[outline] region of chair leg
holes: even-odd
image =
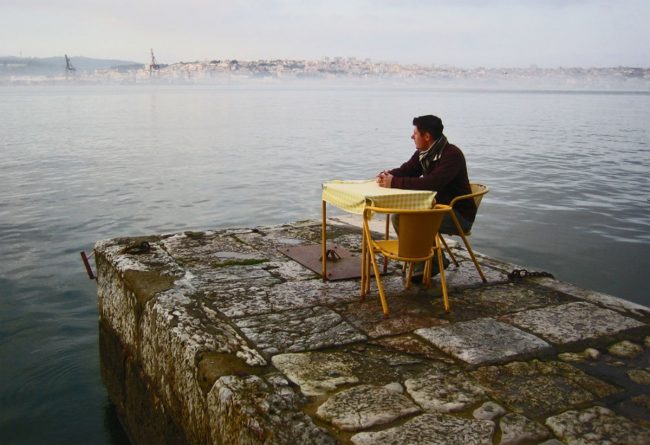
[[[431,284],[431,273],[432,265],[431,258],[425,262],[425,264],[423,274],[423,283],[427,289],[428,288],[429,288]]]
[[[385,240],[389,240],[390,220],[390,214],[386,214],[385,233]],[[383,272],[385,273],[387,272],[388,258],[384,256],[383,263]]]
[[[456,267],[459,267],[459,264],[451,250],[447,244],[443,236],[441,235],[440,234],[440,238],[445,249],[451,257],[452,261]]]
[[[387,303],[383,287],[381,282],[381,278],[378,265],[373,251],[370,239],[368,237],[368,249],[371,253],[370,258],[372,264],[376,279],[383,313],[385,318],[387,318],[389,312]]]
[[[443,303],[445,311],[448,312],[450,311],[450,306],[448,298],[447,286],[445,272],[443,265],[442,256],[442,250],[439,242],[436,240],[436,249],[438,264],[440,272],[440,276],[441,288],[443,296]]]
[[[406,289],[410,289],[411,280],[412,280],[413,271],[414,263],[412,262],[408,262],[408,272],[406,278],[406,282],[405,287]],[[404,264],[406,265],[407,263],[405,262]]]
[[[361,284],[360,291],[361,301],[365,300],[365,291],[366,269],[366,254],[365,227],[362,233],[362,251],[361,256],[362,254],[361,263]]]
[[[450,214],[459,234],[460,235],[471,258],[483,282],[487,284],[487,280],[482,271],[466,236],[460,225],[460,224],[454,212],[450,212]]]
[[[366,274],[365,289],[365,293],[366,295],[370,293],[371,271],[371,255],[374,256],[374,252],[369,251],[367,247],[366,249]]]

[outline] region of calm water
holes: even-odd
[[[418,90],[414,88],[359,85],[331,86],[307,83],[290,85],[42,87],[0,88],[0,433],[0,444],[69,443],[115,444],[124,442],[100,379],[97,337],[97,311],[94,282],[87,279],[77,252],[91,249],[95,240],[118,236],[279,223],[320,216],[320,185],[325,179],[369,178],[382,169],[396,166],[412,155],[411,120],[414,115],[433,113],[442,116],[448,138],[466,152],[471,178],[492,187],[481,207],[471,243],[477,250],[521,264],[538,267],[568,281],[648,305],[650,285],[646,277],[650,266],[650,93],[597,93]]]

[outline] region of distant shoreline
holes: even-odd
[[[103,83],[127,83],[213,84],[252,81],[318,80],[325,81],[364,81],[416,83],[422,86],[493,89],[530,89],[587,90],[608,91],[613,90],[650,91],[650,68],[627,67],[571,68],[541,68],[533,66],[526,68],[473,68],[469,69],[440,65],[405,65],[394,63],[373,62],[369,59],[343,58],[326,58],[315,60],[287,60],[283,59],[248,61],[230,60],[217,60],[148,65],[124,61],[83,58],[71,58],[75,71],[66,71],[63,58],[32,58],[0,57],[0,84]]]

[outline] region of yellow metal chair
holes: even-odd
[[[380,254],[387,258],[405,262],[409,264],[405,287],[409,288],[415,263],[425,262],[423,281],[425,285],[430,286],[430,278],[433,257],[437,255],[437,259],[440,272],[441,285],[445,311],[450,309],[442,259],[442,249],[438,231],[445,215],[453,213],[450,206],[440,204],[431,209],[411,210],[381,208],[369,206],[364,210],[363,229],[363,234],[361,292],[362,299],[370,292],[371,267],[376,279],[384,317],[388,317],[389,311],[375,254]],[[398,239],[388,240],[374,240],[369,227],[369,220],[372,213],[389,214],[400,214],[400,219]]]
[[[471,231],[464,232],[454,212],[450,212],[450,215],[457,229],[458,233],[461,237],[470,256],[483,282],[486,284],[487,280],[482,271],[467,238],[467,237],[471,235]],[[458,196],[451,201],[449,205],[453,208],[454,204],[461,200],[469,199],[473,199],[478,210],[480,204],[483,197],[490,189],[486,186],[481,184],[473,183],[470,185],[472,193],[460,196]],[[458,267],[458,263],[443,237],[441,235],[440,237],[446,250],[449,254],[454,264]],[[449,235],[456,235],[454,234],[446,234]]]

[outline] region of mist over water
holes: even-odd
[[[650,305],[650,285],[644,276],[650,268],[650,93],[614,92],[444,90],[395,85],[337,85],[303,82],[294,84],[261,84],[169,86],[0,87],[0,331],[0,444],[61,443],[120,443],[125,440],[117,427],[100,378],[97,339],[96,287],[86,276],[78,254],[99,239],[155,233],[275,224],[320,217],[320,184],[326,180],[370,178],[383,169],[398,166],[412,154],[412,117],[432,113],[442,117],[448,139],[465,151],[471,180],[487,184],[492,189],[481,204],[471,241],[477,251],[553,273],[557,278],[644,304]]]

